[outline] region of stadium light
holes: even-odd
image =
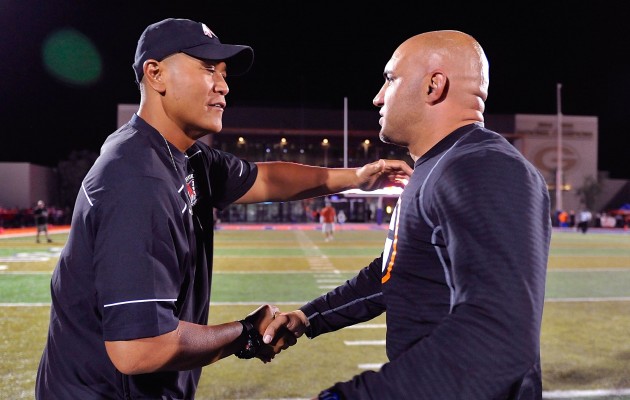
[[[364,152],[364,157],[367,158],[368,154],[368,150],[370,146],[370,141],[369,139],[365,139],[362,144],[362,145]]]
[[[324,167],[327,167],[328,165],[328,150],[330,145],[328,139],[326,138],[324,138],[321,143],[321,145],[324,150]]]

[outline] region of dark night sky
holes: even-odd
[[[382,84],[383,67],[398,44],[414,34],[437,29],[458,29],[474,35],[482,45],[490,61],[490,88],[486,114],[556,114],[556,83],[562,83],[562,110],[564,115],[594,115],[599,117],[599,169],[610,171],[613,178],[630,179],[628,133],[622,121],[630,105],[629,25],[630,7],[619,1],[484,2],[480,1],[403,2],[389,1],[367,7],[367,2],[317,1],[216,2],[210,1],[140,1],[112,2],[41,0],[0,0],[0,120],[1,124],[0,161],[24,161],[53,166],[74,150],[86,149],[97,152],[106,136],[116,128],[116,107],[118,103],[138,103],[139,97],[131,66],[137,40],[146,25],[168,17],[188,18],[204,22],[226,43],[248,44],[254,48],[256,60],[248,76],[229,78],[231,93],[227,98],[228,106],[273,106],[341,108],[347,96],[350,109],[377,110],[370,102]],[[43,61],[43,44],[57,31],[66,27],[80,32],[92,42],[101,58],[101,76],[89,85],[65,83],[49,72]]]

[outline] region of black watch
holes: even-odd
[[[259,350],[263,343],[262,336],[254,326],[248,321],[245,319],[240,321],[239,321],[243,326],[243,330],[241,336],[245,338],[246,342],[244,348],[234,354],[239,358],[244,359],[249,359],[254,358]]]

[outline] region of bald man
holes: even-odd
[[[305,332],[309,338],[372,319],[386,311],[386,349],[389,360],[379,371],[366,371],[347,382],[339,382],[319,394],[318,399],[463,399],[467,400],[512,399],[542,399],[540,337],[550,233],[549,192],[541,174],[502,136],[485,128],[483,115],[489,80],[488,61],[479,43],[470,35],[456,31],[434,31],[411,37],[397,48],[384,69],[385,82],[373,101],[380,110],[380,139],[385,142],[407,147],[415,163],[414,171],[393,212],[383,253],[345,284],[289,313],[280,313],[265,331],[264,341],[270,341],[279,327],[285,326],[299,336]]]

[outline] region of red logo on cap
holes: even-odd
[[[208,36],[210,38],[218,38],[216,34],[215,34],[204,24],[202,24],[204,35]]]

